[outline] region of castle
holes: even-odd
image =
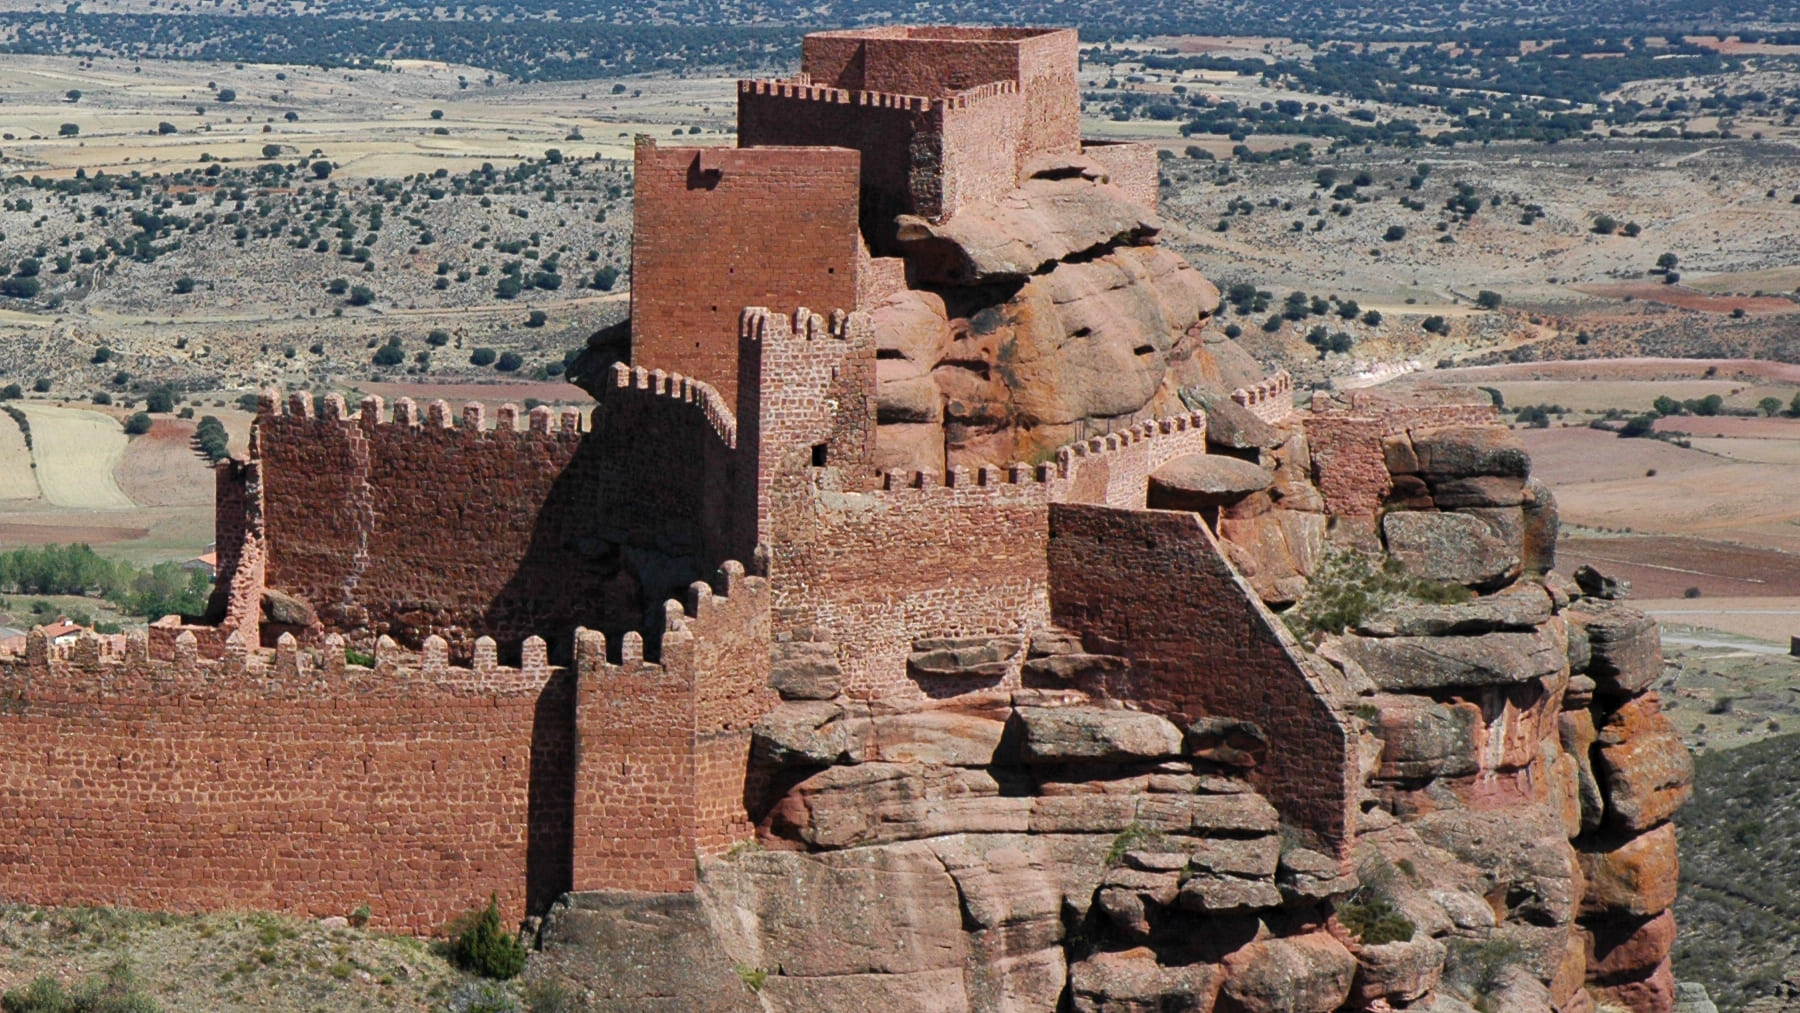
[[[898,838],[826,832],[808,780],[863,764],[998,765],[1020,721],[1095,721],[1150,719],[1184,730],[1240,721],[1254,747],[1131,747],[1067,754],[1027,741],[1028,755],[1155,775],[1177,759],[1262,808],[1218,833],[1269,842],[1277,821],[1326,882],[1346,883],[1375,802],[1401,815],[1498,800],[1546,808],[1593,774],[1552,747],[1560,711],[1581,707],[1566,590],[1544,584],[1554,556],[1554,506],[1491,429],[1493,410],[1480,396],[1394,401],[1363,393],[1297,410],[1287,374],[1274,372],[1197,411],[1149,413],[1030,461],[885,470],[877,386],[883,352],[877,306],[922,284],[915,237],[1038,181],[1077,181],[1112,202],[1155,207],[1156,153],[1146,145],[1082,143],[1074,31],[883,27],[808,35],[799,76],[739,83],[739,148],[637,146],[631,360],[609,366],[591,413],[363,400],[265,393],[247,457],[218,466],[218,586],[207,616],[164,619],[117,651],[91,638],[60,648],[34,632],[23,657],[0,660],[0,894],[37,903],[183,908],[259,907],[326,916],[369,904],[376,924],[425,934],[493,892],[510,918],[541,915],[566,893],[693,894],[707,864],[755,840],[808,852]],[[1533,639],[1518,657],[1562,665],[1439,680],[1372,724],[1393,743],[1449,720],[1464,732],[1454,763],[1370,770],[1368,694],[1419,692],[1372,631],[1322,661],[1269,608],[1295,598],[1329,541],[1375,548],[1522,607],[1474,632]],[[1077,823],[1049,787],[1001,789],[955,832],[1048,832]],[[1684,787],[1660,783],[1625,825],[1582,795],[1560,847],[1600,828],[1634,842],[1660,834]],[[1587,956],[1544,970],[1558,1009],[1578,1010]],[[1643,693],[1641,656],[1599,690],[1609,707]],[[1075,828],[1108,840],[1141,818],[1127,813]],[[1617,975],[1633,986],[1666,972],[1667,960]],[[1197,341],[1218,299],[1179,323]],[[1563,904],[1557,947],[1575,931],[1576,907]],[[1287,915],[1294,938],[1311,939],[1307,915]],[[1582,915],[1607,926],[1614,910],[1599,901]],[[1445,564],[1443,542],[1481,555]],[[1615,776],[1612,806],[1635,789]]]

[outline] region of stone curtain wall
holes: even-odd
[[[776,703],[769,687],[770,599],[767,580],[746,576],[742,565],[729,560],[716,575],[716,586],[698,582],[688,589],[685,604],[665,602],[660,636],[664,647],[661,664],[643,660],[643,640],[637,632],[624,635],[610,652],[605,636],[584,630],[577,637],[578,698],[576,720],[580,764],[574,792],[574,890],[616,889],[661,892],[693,889],[696,854],[717,854],[754,835],[745,807],[751,724]]]
[[[1351,813],[1359,774],[1346,725],[1332,705],[1336,691],[1308,669],[1297,646],[1226,561],[1198,516],[1188,513],[1115,509],[1101,506],[1059,504],[1051,507],[1048,546],[1051,614],[1055,624],[1131,657],[1136,684],[1127,695],[1142,706],[1184,723],[1205,715],[1253,720],[1267,733],[1272,748],[1252,779],[1289,822],[1313,834],[1325,848],[1344,854],[1352,832]]]
[[[681,372],[716,386],[729,405],[738,404],[737,325],[743,306],[855,306],[857,301],[860,242],[858,211],[860,156],[844,147],[749,148],[758,141],[741,134],[745,148],[659,148],[652,139],[640,137],[636,149],[632,293],[632,353],[635,364]],[[785,143],[817,144],[799,137]]]
[[[744,149],[766,146],[841,146],[859,151],[858,202],[861,231],[874,243],[890,228],[893,216],[900,213],[938,214],[942,163],[943,105],[923,97],[852,91],[794,82],[739,81],[737,134]],[[752,299],[735,305],[783,305],[787,303]],[[807,305],[847,305],[851,303],[808,300]]]
[[[490,429],[480,405],[471,403],[456,421],[441,401],[424,411],[402,398],[387,422],[380,398],[366,399],[360,416],[347,416],[340,398],[327,397],[316,414],[305,395],[295,396],[285,414],[270,400],[256,427],[266,532],[268,585],[312,602],[326,628],[364,637],[387,633],[416,646],[433,633],[446,637],[456,658],[467,658],[477,635],[494,636],[509,655],[528,636],[543,635],[562,657],[578,624],[617,633],[645,627],[647,614],[753,537],[753,526],[733,511],[732,461],[737,421],[706,385],[620,366],[595,416],[596,430],[583,435],[578,412],[535,409],[521,432],[517,410],[503,405]]]
[[[907,697],[993,688],[985,685],[923,687],[907,675],[906,658],[918,638],[1021,633],[1049,623],[1045,554],[1049,504],[1063,500],[1142,508],[1149,473],[1170,459],[1205,450],[1205,416],[1197,414],[1145,423],[1063,449],[1054,464],[887,474],[876,489],[854,486],[839,471],[778,466],[763,515],[769,524],[777,632],[837,644],[848,692]],[[795,455],[765,441],[765,460],[792,461]],[[790,441],[804,442],[802,427]]]
[[[347,915],[366,902],[378,927],[412,933],[437,934],[448,919],[498,894],[506,921],[544,910],[568,885],[568,800],[571,789],[570,677],[529,654],[524,668],[453,669],[385,649],[375,670],[345,666],[341,644],[315,655],[304,651],[232,653],[217,661],[200,660],[190,637],[174,662],[151,660],[137,638],[119,656],[103,656],[98,639],[52,653],[37,634],[26,658],[0,660],[0,665],[0,861],[7,899],[47,905],[116,905],[158,910],[274,909],[304,916]]]
[[[911,213],[942,221],[967,203],[997,199],[1013,189],[1024,166],[1038,155],[1074,153],[1079,150],[1078,38],[1073,30],[900,27],[808,34],[803,43],[802,75],[791,81],[742,81],[739,87],[740,145],[844,145],[862,152],[863,228],[873,243],[884,243],[894,214]],[[811,300],[809,305],[845,305]]]

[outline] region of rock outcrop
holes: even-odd
[[[1656,625],[1598,573],[1578,583],[1554,572],[1554,524],[1534,529],[1527,512],[1554,517],[1554,501],[1506,431],[1482,425],[1400,427],[1358,451],[1328,433],[1333,455],[1372,462],[1373,514],[1330,513],[1304,419],[1242,429],[1215,454],[1173,462],[1146,479],[1152,506],[1199,511],[1249,585],[1272,606],[1358,591],[1320,562],[1335,553],[1365,552],[1383,583],[1304,646],[1360,734],[1358,820],[1340,854],[1310,849],[1251,783],[1269,756],[1294,746],[1226,713],[1176,726],[1154,707],[1083,691],[1128,680],[1143,659],[1058,629],[914,641],[907,668],[918,677],[1019,674],[1024,686],[907,703],[844,697],[830,644],[777,644],[771,681],[784,700],[754,726],[755,782],[766,786],[755,845],[702,862],[698,898],[681,913],[696,974],[680,988],[659,977],[621,989],[622,956],[582,966],[562,941],[574,932],[637,954],[670,932],[667,903],[639,919],[627,907],[573,898],[549,920],[541,972],[565,975],[617,1010],[708,1009],[837,1010],[1317,1011],[1362,1010],[1674,1011],[1679,997],[1671,961],[1678,862],[1672,818],[1692,791],[1692,761],[1660,708],[1661,654]]]

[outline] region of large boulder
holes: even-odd
[[[1153,509],[1196,510],[1218,507],[1234,503],[1253,493],[1268,489],[1272,483],[1271,473],[1254,464],[1230,456],[1207,454],[1192,454],[1169,461],[1150,475],[1148,485],[1148,504]]]
[[[1635,698],[1620,707],[1598,730],[1597,773],[1606,801],[1606,816],[1619,829],[1633,833],[1645,830],[1671,817],[1690,798],[1693,788],[1693,759],[1676,729],[1660,708],[1660,698],[1654,693]]]
[[[1579,854],[1586,890],[1582,903],[1582,913],[1595,916],[1618,915],[1648,918],[1668,909],[1675,899],[1679,875],[1679,860],[1674,824],[1665,823],[1645,833],[1621,840],[1616,838],[1585,844]]]
[[[1591,657],[1586,671],[1602,694],[1617,697],[1628,697],[1646,690],[1662,675],[1663,661],[1660,637],[1656,621],[1637,609],[1614,601],[1584,600],[1570,610],[1572,618],[1585,628],[1591,649]]]
[[[1131,950],[1095,953],[1070,967],[1070,993],[1075,1013],[1211,1013],[1224,973],[1220,965],[1204,963],[1163,965],[1154,950],[1141,946]]]
[[[1518,508],[1511,508],[1512,524],[1502,510],[1482,515],[1469,512],[1400,511],[1385,514],[1380,525],[1389,553],[1406,567],[1408,572],[1418,577],[1476,587],[1503,584],[1522,573],[1523,530]]]
[[[1470,637],[1343,637],[1338,648],[1384,691],[1417,692],[1463,687],[1483,687],[1527,682],[1560,673],[1566,661],[1566,631],[1561,623],[1552,622],[1532,632],[1499,632]]]
[[[1410,436],[1411,451],[1416,462],[1416,472],[1432,482],[1481,476],[1495,476],[1525,479],[1530,473],[1530,457],[1511,430],[1496,426],[1451,426],[1411,431]],[[1390,470],[1395,470],[1395,456],[1388,457]]]
[[[1146,244],[1163,229],[1162,221],[1149,209],[1132,202],[1115,188],[1075,179],[1028,179],[1010,196],[994,202],[968,205],[938,225],[914,216],[902,216],[898,222],[898,240],[916,281],[937,285],[968,286],[1021,280],[1076,255],[1110,247]]]
[[[842,689],[842,670],[833,644],[808,642],[776,643],[771,649],[770,685],[784,700],[795,701],[829,700],[837,696]]]
[[[1321,932],[1298,937],[1271,939],[1250,944],[1224,958],[1227,976],[1222,991],[1243,1013],[1327,1013],[1343,1005],[1349,995],[1357,966],[1355,958],[1335,938]]]
[[[1157,715],[1123,709],[1018,707],[1017,714],[1023,729],[1022,752],[1027,763],[1063,763],[1075,761],[1125,762],[1161,759],[1181,755],[1183,739],[1181,731],[1174,724]]]

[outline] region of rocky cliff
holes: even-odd
[[[758,841],[700,864],[699,890],[679,897],[572,895],[543,924],[532,974],[563,978],[603,1010],[844,1010],[1311,1011],[1351,1010],[1670,1011],[1676,999],[1670,956],[1677,863],[1672,816],[1691,792],[1690,758],[1658,707],[1661,650],[1655,625],[1597,573],[1571,579],[1554,571],[1554,504],[1516,442],[1499,426],[1366,424],[1321,410],[1247,432],[1222,467],[1173,469],[1150,477],[1152,506],[1200,511],[1264,598],[1281,607],[1360,737],[1358,818],[1352,842],[1338,852],[1296,831],[1252,785],[1257,768],[1286,744],[1230,714],[1207,715],[1182,727],[1103,688],[1142,661],[1059,630],[914,643],[913,667],[1018,673],[1025,688],[903,703],[843,696],[831,644],[776,644],[773,684],[784,700],[755,726]],[[1360,459],[1360,492],[1332,483]]]
[[[1182,410],[1182,389],[1222,395],[1267,373],[1232,341],[1206,328],[1221,300],[1217,289],[1180,256],[1155,244],[1164,224],[1153,212],[1128,200],[1097,164],[1076,156],[1045,162],[1007,199],[965,208],[941,224],[902,216],[898,237],[911,285],[873,310],[880,339],[877,465],[884,468],[915,470],[1039,460],[1065,444]]]

